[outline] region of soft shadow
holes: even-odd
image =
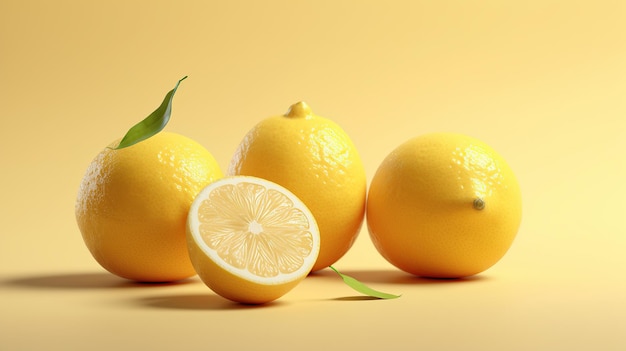
[[[487,280],[488,278],[483,275],[478,275],[461,278],[428,278],[416,276],[396,269],[380,270],[338,270],[343,274],[348,275],[364,283],[389,284],[397,284],[414,285],[419,284],[424,285],[437,284],[435,285],[448,284],[452,284],[474,282]],[[336,273],[329,269],[325,269],[309,274],[308,278],[315,279],[333,277],[338,277]]]
[[[36,289],[98,289],[121,288],[135,288],[161,286],[168,286],[186,284],[193,282],[192,278],[175,282],[159,283],[144,283],[127,280],[106,272],[99,272],[95,273],[76,273],[45,275],[21,277],[5,280],[1,284],[11,287],[22,287]]]
[[[370,296],[346,296],[344,297],[340,297],[331,299],[331,300],[338,301],[357,301],[382,300],[378,298]]]
[[[263,304],[244,304],[231,301],[214,294],[189,294],[187,295],[169,295],[153,297],[146,297],[136,300],[142,305],[152,307],[167,309],[196,310],[238,310],[261,309],[281,306],[283,302],[275,301]]]

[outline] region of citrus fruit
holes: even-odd
[[[228,175],[250,175],[270,180],[287,188],[304,202],[314,215],[319,227],[321,238],[321,246],[319,256],[312,270],[319,270],[333,264],[347,252],[358,235],[364,219],[366,195],[366,178],[364,168],[359,155],[352,141],[341,127],[329,119],[315,115],[306,103],[300,102],[292,105],[285,115],[269,117],[261,121],[248,132],[238,147],[230,163]]]
[[[196,275],[187,254],[185,231],[187,214],[193,200],[199,191],[210,182],[222,176],[222,172],[211,154],[197,142],[176,133],[162,132],[132,146],[118,150],[106,148],[95,157],[89,166],[81,182],[75,206],[76,219],[86,245],[97,262],[108,271],[123,278],[145,282],[163,282],[179,280]]]
[[[371,238],[377,250],[391,263],[402,270],[420,276],[440,278],[455,278],[469,276],[482,272],[500,260],[510,247],[517,233],[521,220],[521,196],[519,184],[512,171],[503,158],[484,142],[468,136],[449,133],[434,133],[414,138],[400,145],[385,158],[374,175],[369,189],[367,207],[367,224]]]
[[[250,304],[259,304],[272,301],[282,296],[293,288],[308,275],[319,253],[320,237],[314,217],[305,205],[292,193],[280,185],[257,177],[236,176],[223,178],[210,184],[200,192],[192,204],[187,221],[187,235],[190,258],[199,276],[206,285],[222,297],[238,302]]]

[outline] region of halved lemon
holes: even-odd
[[[320,238],[318,227],[312,214],[302,201],[284,187],[264,179],[247,176],[233,176],[220,179],[208,185],[198,194],[191,206],[187,222],[187,235],[189,252],[192,263],[201,280],[216,293],[225,298],[241,303],[258,304],[269,302],[279,298],[292,289],[309,274],[319,254]]]

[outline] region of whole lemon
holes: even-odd
[[[347,252],[358,235],[364,219],[366,195],[366,178],[364,168],[359,155],[352,141],[341,127],[329,119],[315,115],[305,102],[298,102],[290,107],[287,113],[281,116],[275,116],[264,119],[250,130],[239,145],[231,161],[228,172],[231,175],[248,175],[266,179],[282,185],[303,201],[313,214],[318,224],[321,238],[320,253],[312,270],[316,271],[333,264]]]
[[[468,136],[449,133],[435,133],[414,138],[399,146],[384,159],[374,176],[369,189],[367,207],[367,222],[370,236],[377,250],[391,263],[402,270],[420,276],[442,278],[455,278],[469,276],[482,272],[500,260],[510,247],[517,233],[521,220],[522,205],[520,188],[517,179],[503,158],[485,143]]]
[[[75,205],[76,219],[86,246],[99,264],[112,273],[121,277],[142,282],[163,282],[179,280],[196,275],[188,256],[186,240],[186,218],[192,202],[201,189],[223,175],[213,156],[197,142],[176,133],[162,132],[132,146],[117,150],[106,148],[97,155],[89,166],[81,182]]]

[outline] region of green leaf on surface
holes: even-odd
[[[114,149],[121,149],[131,146],[156,134],[162,130],[168,122],[170,118],[172,106],[172,101],[175,93],[179,85],[188,76],[185,76],[177,82],[176,86],[170,91],[166,95],[160,106],[146,118],[129,129],[118,145]]]
[[[399,297],[402,295],[397,295],[381,292],[373,289],[367,286],[356,279],[350,276],[341,273],[336,269],[332,266],[329,266],[332,270],[336,272],[343,280],[346,284],[356,291],[368,296],[381,299],[394,299]]]

